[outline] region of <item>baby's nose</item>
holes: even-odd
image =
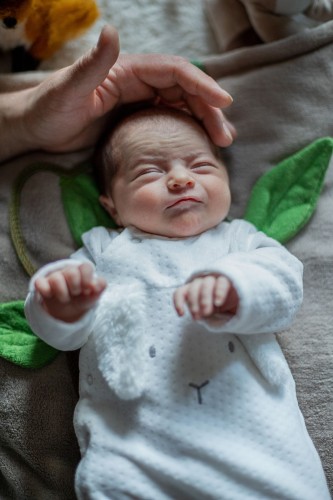
[[[178,175],[176,176],[171,176],[168,180],[167,185],[170,190],[176,190],[188,188],[193,188],[195,184],[194,179],[187,175]]]
[[[190,188],[194,187],[194,180],[192,179],[169,179],[168,184],[168,188],[173,190],[174,189],[181,189]]]

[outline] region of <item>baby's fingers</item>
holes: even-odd
[[[173,297],[173,300],[176,311],[179,316],[183,316],[185,313],[185,299],[187,292],[188,285],[184,285],[175,290]]]
[[[52,291],[50,286],[49,281],[46,277],[41,277],[36,279],[35,283],[35,287],[36,291],[40,294],[42,298],[47,299],[52,297]]]
[[[80,268],[76,266],[69,266],[63,270],[63,275],[65,280],[67,284],[68,291],[70,296],[79,296],[82,292],[81,275]]]
[[[188,285],[187,293],[186,298],[186,302],[189,310],[194,320],[195,319],[199,319],[200,315],[201,299],[201,293],[202,281],[199,277],[199,279],[195,279],[191,282]]]
[[[106,286],[106,283],[104,279],[100,277],[96,277],[94,274],[94,269],[92,265],[87,262],[80,265],[78,269],[80,273],[82,294],[89,295],[98,294],[104,290]]]
[[[214,309],[214,292],[216,280],[215,276],[208,276],[201,279],[201,282],[199,290],[198,303],[199,307],[196,320],[204,317],[208,317],[213,313]]]
[[[186,303],[189,310],[194,320],[198,320],[202,318],[202,317],[206,317],[212,314],[214,306],[213,299],[214,286],[215,282],[215,278],[210,276],[195,279],[186,285],[185,284],[184,297],[184,303]]]
[[[212,314],[214,306],[213,297],[215,278],[213,277],[206,277],[204,278],[198,278],[187,284],[177,289],[174,295],[174,302],[177,312],[181,317],[185,312],[185,306],[186,304],[194,320],[197,320],[201,318]]]
[[[220,307],[224,304],[229,292],[230,286],[230,282],[227,278],[223,276],[218,276],[215,281],[214,294],[214,306],[218,308],[219,307]]]
[[[51,296],[43,298],[53,298],[57,300],[62,303],[68,303],[70,300],[70,294],[66,280],[64,275],[62,271],[56,271],[48,276],[47,278],[51,292]]]

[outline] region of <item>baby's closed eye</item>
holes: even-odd
[[[163,174],[163,170],[156,166],[148,166],[150,167],[145,167],[137,169],[135,171],[133,174],[133,180],[135,180],[141,177],[147,176],[151,176],[150,177],[159,175]]]
[[[214,170],[218,168],[216,165],[207,161],[208,162],[202,162],[193,164],[190,168],[195,171],[198,172],[202,173],[211,172],[214,168]]]

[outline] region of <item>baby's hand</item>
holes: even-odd
[[[226,312],[235,314],[237,310],[239,299],[236,291],[229,279],[221,275],[207,275],[207,276],[195,278],[194,280],[178,288],[174,294],[174,305],[179,316],[184,316],[186,304],[194,320],[198,320],[205,318],[217,313],[222,313]]]
[[[84,263],[79,266],[68,266],[61,270],[55,271],[44,277],[38,278],[35,282],[35,288],[42,299],[42,306],[49,314],[55,318],[69,323],[77,320],[89,309],[94,305],[106,287],[106,283],[104,279],[100,277],[94,277],[94,271],[91,263]]]

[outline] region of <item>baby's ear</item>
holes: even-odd
[[[122,225],[117,211],[112,198],[108,195],[100,195],[99,200],[100,203],[103,207],[109,214],[116,223],[116,224],[120,226]]]

